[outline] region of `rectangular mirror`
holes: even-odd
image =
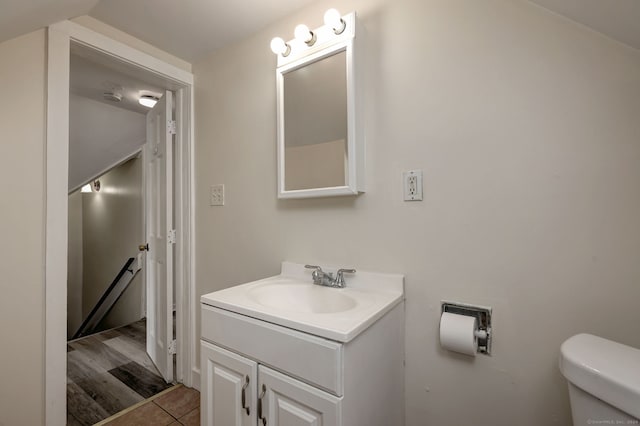
[[[351,13],[343,18],[346,23],[345,30],[337,36],[332,29],[323,27],[316,30],[317,41],[313,47],[291,41],[291,54],[286,57],[278,56],[277,82],[278,116],[278,198],[299,198],[353,195],[363,192],[362,135],[357,126],[354,54],[355,16]]]

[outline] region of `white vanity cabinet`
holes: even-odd
[[[207,426],[402,426],[404,422],[404,325],[403,276],[359,272],[359,279],[353,276],[350,289],[320,288],[309,283],[304,266],[284,262],[282,275],[234,287],[201,296],[201,425]]]
[[[259,425],[278,425],[282,426],[305,425],[339,425],[341,399],[322,391],[251,360],[212,344],[202,341],[203,374],[202,393],[207,409],[202,409],[202,425],[252,426]]]
[[[203,341],[201,345],[202,375],[201,398],[208,410],[202,410],[202,425],[256,426],[256,411],[255,406],[257,386],[257,363],[234,353]]]
[[[268,425],[290,426],[297,425],[301,426],[330,425],[341,425],[341,399],[264,366],[259,365],[259,391],[261,396],[264,390],[263,400],[268,405],[264,414],[264,420],[260,423]]]
[[[206,426],[359,426],[399,426],[403,425],[403,344],[403,306],[402,302],[353,340],[346,343],[337,342],[210,306],[202,303],[201,378],[201,425]]]

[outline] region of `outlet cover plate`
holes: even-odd
[[[403,172],[403,187],[404,201],[423,201],[423,195],[422,170],[411,170],[409,171]]]
[[[224,206],[224,184],[218,184],[216,185],[211,185],[210,190],[210,206]]]

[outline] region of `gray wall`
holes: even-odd
[[[639,347],[640,249],[640,53],[522,0],[336,0],[319,2],[233,46],[194,63],[196,82],[197,295],[278,273],[280,261],[286,260],[406,274],[406,410],[408,426],[474,424],[479,425],[566,425],[571,423],[566,385],[556,366],[561,342],[577,332],[589,332]],[[367,192],[359,197],[278,201],[276,197],[275,78],[276,59],[268,47],[271,37],[290,35],[298,22],[317,28],[328,7],[357,12],[366,30],[365,122],[367,150]],[[495,313],[494,356],[470,359],[441,351],[438,341],[439,302],[442,298],[491,305]],[[423,169],[425,201],[408,203],[402,201],[401,171]],[[208,207],[208,186],[225,183],[225,207]]]
[[[0,270],[2,274],[2,296],[0,300],[0,338],[4,345],[0,367],[0,425],[22,426],[43,424],[44,420],[44,191],[45,115],[45,32],[40,30],[11,40],[0,43],[0,87],[5,101],[0,104],[0,132],[2,140],[0,144],[0,233],[3,239],[0,251]]]
[[[100,177],[101,187],[100,193],[82,193],[83,223],[82,227],[83,243],[83,280],[82,303],[83,319],[86,317],[120,270],[128,258],[136,256],[144,235],[142,205],[142,160],[135,158],[121,165]],[[142,306],[144,287],[141,271],[134,279],[113,309],[101,323],[99,329],[107,329],[131,323],[143,317]]]

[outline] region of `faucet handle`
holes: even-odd
[[[307,264],[306,266],[305,264],[305,268],[310,269],[315,269],[317,271],[322,272],[322,270],[320,266],[312,265]]]
[[[314,270],[312,273],[312,277],[314,284],[321,284],[322,282],[322,278],[324,274],[320,266],[312,265],[305,265],[305,268]]]
[[[335,286],[342,288],[346,286],[346,285],[343,274],[346,273],[354,273],[357,271],[354,269],[338,269],[335,280]]]

